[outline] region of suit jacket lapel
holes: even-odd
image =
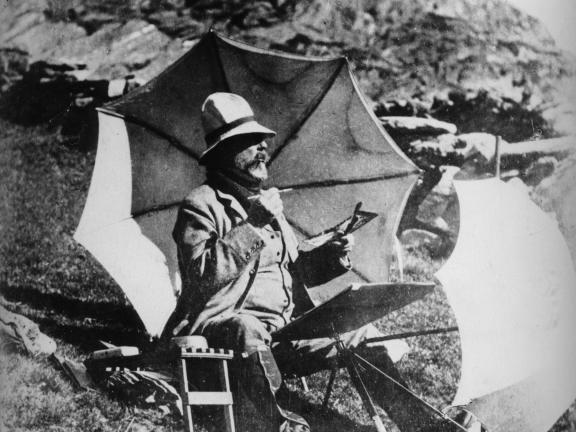
[[[277,220],[284,239],[286,249],[292,263],[295,262],[298,256],[298,241],[292,229],[283,214],[277,218]],[[220,201],[235,212],[244,220],[246,220],[248,216],[246,211],[237,199],[232,195],[224,192],[219,189],[215,189],[217,195]]]
[[[238,214],[244,221],[248,216],[246,211],[237,199],[232,195],[224,192],[219,189],[215,189],[217,195],[220,201],[222,202]]]

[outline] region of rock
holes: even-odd
[[[421,230],[438,236],[438,241],[428,245],[435,256],[445,255],[452,249],[455,243],[459,226],[459,214],[456,195],[452,183],[453,175],[458,171],[458,167],[444,167],[431,171],[426,171],[413,190],[408,199],[405,211],[400,223],[398,232],[400,237],[405,231],[416,230]]]
[[[15,48],[0,48],[0,92],[5,91],[13,84],[19,80],[28,69],[28,55],[25,51]]]
[[[207,25],[190,17],[190,9],[185,10],[173,10],[159,11],[152,14],[148,15],[147,20],[152,23],[158,26],[159,30],[173,37],[177,37],[187,39],[199,37],[205,33],[208,29]]]
[[[0,337],[2,345],[7,345],[26,352],[31,355],[50,355],[56,351],[56,343],[49,337],[41,332],[37,324],[25,317],[9,311],[0,305]]]
[[[454,176],[459,172],[459,167],[444,167],[440,181],[434,187],[420,205],[417,218],[421,221],[430,223],[438,218],[442,218],[449,222],[455,219],[453,216],[446,216],[449,207],[455,203],[457,199],[453,183]],[[450,224],[450,230],[457,232],[458,227]]]
[[[182,42],[172,38],[195,39],[211,26],[237,39],[265,48],[273,48],[303,54],[326,56],[346,55],[353,64],[361,87],[377,105],[376,111],[379,116],[407,115],[421,117],[429,115],[438,120],[457,125],[461,132],[483,131],[501,135],[510,142],[574,131],[574,109],[569,105],[576,97],[564,97],[567,104],[557,102],[566,92],[563,86],[572,80],[576,73],[576,62],[556,48],[552,39],[538,21],[499,0],[440,0],[432,3],[420,0],[401,3],[391,0],[376,2],[325,2],[321,0],[287,1],[258,0],[250,2],[211,0],[159,0],[133,1],[122,4],[110,1],[94,2],[31,0],[3,3],[0,21],[0,46],[29,53],[32,62],[43,60],[53,63],[84,63],[88,67],[78,79],[114,79],[133,74],[147,82],[183,53]],[[14,78],[4,79],[0,85],[14,82]]]
[[[2,17],[0,21],[0,46],[6,48],[15,48],[27,52],[30,56],[30,62],[45,59],[46,52],[69,41],[76,40],[86,35],[86,31],[75,23],[63,22],[53,22],[48,19],[44,11],[48,9],[48,4],[41,0],[32,0],[28,2],[11,2],[10,6],[2,8]]]
[[[81,79],[109,79],[121,78],[133,73],[139,78],[148,81],[168,65],[167,58],[175,60],[177,56],[176,51],[181,54],[181,49],[174,50],[175,46],[169,37],[160,32],[155,26],[144,21],[132,20],[122,24],[112,24],[105,26],[95,33],[80,40],[70,42],[54,49],[48,54],[55,62],[78,63],[86,64],[86,68],[82,75],[76,75]],[[157,61],[163,63],[158,65]]]
[[[88,35],[92,34],[100,29],[106,25],[114,23],[118,20],[118,16],[114,14],[109,13],[97,12],[88,12],[90,13],[83,14],[78,17],[76,21],[79,25],[85,29]]]
[[[572,254],[573,261],[576,265],[576,159],[576,153],[575,153],[560,162],[552,175],[544,179],[533,191],[531,197],[536,200],[541,207],[548,211],[554,212],[559,223],[560,228],[566,240]]]
[[[487,133],[478,132],[474,133],[463,134],[458,136],[458,151],[462,156],[462,163],[460,166],[461,170],[458,174],[458,179],[476,179],[494,176],[496,172],[495,153],[497,137]],[[501,139],[501,152],[510,145]]]
[[[456,135],[450,134],[445,134],[437,136],[421,137],[415,139],[411,136],[401,137],[397,137],[391,134],[402,149],[419,167],[425,170],[446,165],[453,166],[459,166],[463,163],[464,158],[461,152],[461,144]]]
[[[486,162],[488,162],[494,158],[497,137],[489,133],[477,132],[472,133],[462,134],[457,137],[458,143],[456,144],[460,152],[465,159],[471,159],[477,155],[482,158]]]
[[[558,164],[558,160],[551,156],[546,156],[538,159],[531,164],[522,172],[521,176],[525,183],[530,186],[535,186],[541,183],[543,179],[552,175]]]
[[[3,117],[16,123],[28,125],[36,124],[57,119],[63,126],[62,132],[66,134],[76,134],[84,124],[85,117],[91,109],[104,103],[113,98],[121,96],[136,87],[143,83],[134,77],[111,80],[78,80],[75,75],[81,75],[85,69],[85,65],[51,64],[46,62],[37,62],[30,65],[29,69],[18,82],[9,88],[0,98],[0,113]],[[19,102],[23,100],[28,102],[24,104]]]
[[[418,229],[409,229],[404,231],[400,237],[400,241],[406,248],[410,249],[415,249],[422,246],[426,246],[434,248],[438,246],[440,242],[440,237],[437,235],[424,230]]]
[[[518,191],[528,196],[529,196],[530,192],[530,187],[519,178],[517,177],[512,177],[507,183],[512,186]]]
[[[503,92],[481,89],[476,91],[460,92],[449,92],[445,98],[435,98],[430,110],[437,119],[457,124],[460,131],[466,133],[480,131],[502,136],[507,141],[520,141],[542,136],[546,137],[553,134],[552,126],[539,109],[528,102],[518,102],[506,97],[502,97]]]
[[[572,93],[570,101],[558,103],[558,104],[545,109],[542,113],[542,117],[548,122],[550,126],[557,134],[562,136],[569,135],[576,135],[576,105],[574,101],[576,96],[576,91],[570,88],[569,92]]]
[[[394,116],[390,116],[386,117],[378,117],[384,127],[389,132],[393,131],[395,134],[412,135],[437,136],[444,134],[455,134],[457,130],[456,126],[453,124],[430,118],[408,117]]]
[[[374,108],[375,115],[379,117],[392,116],[417,116],[421,117],[430,115],[430,104],[427,104],[415,98],[408,100],[404,99],[380,101]]]
[[[163,8],[176,10],[180,10],[186,7],[187,3],[189,3],[189,0],[161,0],[161,5]]]
[[[263,1],[259,1],[254,3],[239,15],[242,16],[242,26],[245,27],[268,26],[279,21],[275,13],[275,7],[269,2]]]

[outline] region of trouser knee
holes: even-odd
[[[264,346],[270,346],[272,337],[262,322],[251,315],[236,314],[230,316],[218,319],[211,322],[206,325],[202,333],[207,338],[210,346],[232,349],[240,353],[252,354],[260,349]]]

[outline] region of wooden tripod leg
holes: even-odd
[[[336,365],[331,371],[331,373],[329,379],[322,406],[322,410],[324,414],[326,414],[328,410],[329,405],[329,401],[337,373],[338,369]]]
[[[351,352],[347,351],[342,353],[344,362],[348,371],[353,384],[361,398],[364,406],[375,425],[377,432],[387,432],[378,413],[370,395],[369,394],[358,370],[357,364]]]

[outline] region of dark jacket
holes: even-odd
[[[177,335],[199,333],[210,319],[231,313],[239,308],[250,287],[252,276],[257,267],[260,251],[265,247],[265,240],[258,229],[246,222],[247,213],[235,197],[205,183],[191,192],[180,208],[173,233],[177,245],[179,265],[182,281],[182,290],[177,306],[163,332],[166,337]],[[348,268],[342,264],[332,248],[324,246],[305,252],[299,252],[295,235],[285,218],[281,216],[278,220],[290,261],[289,271],[293,277],[293,309],[299,314],[313,306],[305,286],[320,285],[346,272]]]

